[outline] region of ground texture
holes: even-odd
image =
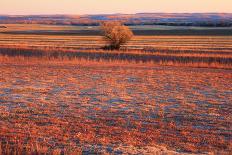
[[[112,153],[116,154],[129,153],[134,154],[162,152],[175,154],[172,150],[179,152],[201,153],[205,152],[228,153],[232,151],[232,128],[231,116],[232,110],[232,70],[174,67],[152,67],[134,66],[94,65],[80,64],[76,65],[66,64],[47,64],[1,63],[0,68],[0,140],[1,144],[0,152],[30,152],[75,153]]]

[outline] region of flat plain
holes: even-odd
[[[228,154],[232,151],[232,120],[231,116],[232,110],[232,72],[231,68],[232,50],[232,36],[179,36],[175,35],[165,36],[135,36],[132,41],[125,45],[121,51],[104,51],[99,48],[105,44],[99,36],[93,36],[34,34],[19,34],[1,33],[0,38],[0,143],[0,150],[3,154],[20,152],[21,153],[80,154],[89,154],[93,153],[106,154],[152,154],[156,153],[173,154],[203,153]],[[57,50],[66,53],[59,56],[53,55]],[[40,53],[52,53],[52,55],[45,55]]]

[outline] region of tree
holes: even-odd
[[[120,49],[121,45],[122,45],[128,42],[133,36],[133,32],[128,27],[124,25],[120,22],[114,21],[106,21],[108,22],[103,22],[101,25],[102,33],[103,31],[104,38],[108,43],[109,45],[104,48],[111,49]]]

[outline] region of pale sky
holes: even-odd
[[[129,13],[152,12],[161,12],[176,13],[209,12],[232,13],[232,0],[0,0],[0,14],[24,15],[27,14],[97,14],[120,13]]]

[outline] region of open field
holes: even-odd
[[[2,28],[0,26],[0,33],[9,34],[23,34],[46,35],[68,35],[89,36],[99,35],[101,34],[99,28],[99,26],[81,26],[59,25],[54,25],[34,24],[1,24]],[[231,36],[232,34],[232,27],[210,27],[188,26],[173,26],[151,25],[145,25],[141,26],[130,26],[135,35],[141,35],[139,36],[147,35],[145,36],[164,35],[174,35],[183,36],[188,35],[193,36],[210,36],[214,35],[219,36]]]
[[[214,69],[207,69],[176,67],[158,67],[123,64],[86,61],[70,63],[38,63],[34,61],[27,63],[22,61],[2,63],[0,67],[0,127],[1,147],[2,151],[23,152],[47,152],[58,154],[63,152],[70,153],[112,153],[116,154],[127,153],[149,153],[160,152],[173,153],[164,148],[176,151],[196,153],[211,152],[225,154],[232,151],[231,141],[232,135],[231,127],[232,79],[232,70]]]
[[[122,60],[140,62],[151,62],[155,64],[165,65],[182,66],[224,68],[232,68],[232,36],[159,36],[135,36],[128,44],[124,46],[122,51],[104,51],[100,49],[105,43],[101,36],[89,36],[63,35],[55,35],[41,34],[37,35],[27,34],[0,34],[0,55],[17,56],[53,55],[65,57],[79,57],[89,59],[93,59]],[[65,29],[69,30],[75,27],[71,26],[54,26],[48,25],[47,29],[43,24],[41,29],[38,24],[27,31],[31,31],[43,29],[57,31],[61,31]],[[16,29],[26,29],[22,26]],[[77,27],[80,31],[84,28]],[[46,50],[46,53],[42,52]]]
[[[73,61],[77,63],[81,60],[91,60],[101,62],[101,61],[112,62],[127,62],[133,64],[159,65],[166,66],[179,66],[198,67],[211,68],[215,68],[232,69],[232,59],[230,55],[222,55],[218,54],[212,55],[205,54],[177,53],[168,53],[160,52],[162,53],[152,52],[147,53],[143,51],[134,50],[128,51],[115,51],[93,50],[84,50],[78,51],[74,50],[54,49],[48,49],[38,48],[40,49],[32,48],[0,48],[0,61],[2,62],[22,60],[31,61],[31,59],[43,62],[43,60],[50,61],[56,60],[65,61]]]
[[[0,154],[52,154],[56,155],[63,154],[184,154],[190,153],[195,154],[230,154],[232,150],[232,54],[232,35],[224,33],[229,29],[224,27],[223,35],[218,35],[214,28],[209,28],[213,35],[189,35],[181,32],[189,32],[188,28],[180,32],[183,36],[178,36],[178,27],[134,27],[132,29],[140,31],[143,35],[137,35],[119,51],[109,51],[100,49],[105,43],[100,36],[93,36],[93,31],[98,31],[96,27],[85,27],[42,25],[20,25],[16,24],[10,25],[6,24],[6,28],[0,28]],[[157,28],[162,32],[166,31],[170,35],[150,36],[145,34],[141,29],[157,31]],[[206,32],[205,28],[191,28],[199,32]]]

